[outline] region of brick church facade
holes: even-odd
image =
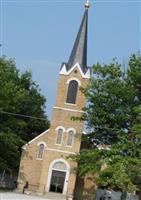
[[[57,198],[61,200],[66,199],[93,199],[94,195],[94,186],[92,182],[89,177],[84,179],[82,183],[79,179],[74,171],[74,168],[77,167],[77,163],[68,158],[69,156],[78,154],[80,150],[81,144],[81,139],[83,131],[83,121],[77,121],[71,120],[72,116],[79,117],[83,113],[82,109],[85,105],[86,101],[85,97],[78,88],[83,87],[85,88],[88,84],[90,79],[90,69],[87,65],[87,35],[88,13],[89,3],[90,2],[86,1],[85,10],[81,24],[69,59],[67,63],[63,63],[60,69],[59,74],[59,78],[58,87],[55,106],[53,108],[50,129],[44,132],[32,140],[27,143],[23,148],[19,172],[18,183],[18,188],[21,192],[26,182],[28,182],[28,190],[39,195],[43,195],[50,196],[53,194],[58,196]],[[91,197],[85,197],[91,193]]]

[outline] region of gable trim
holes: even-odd
[[[66,65],[64,64],[62,68],[63,69],[61,69],[59,74],[65,75],[69,75],[75,68],[78,68],[82,77],[85,78],[90,79],[90,71],[89,67],[86,73],[87,74],[84,74],[78,62],[71,68],[71,69],[67,71],[66,69]]]
[[[25,150],[27,145],[31,144],[33,142],[45,134],[49,132],[50,129],[48,129],[42,133],[34,138],[30,141],[24,145],[22,147],[23,150]]]

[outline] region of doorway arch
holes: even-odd
[[[48,192],[52,192],[61,193],[65,195],[67,193],[67,189],[69,177],[70,171],[70,167],[68,163],[68,162],[63,159],[57,159],[53,161],[52,161],[49,167],[47,183],[46,187],[46,191]]]

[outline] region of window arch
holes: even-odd
[[[54,163],[52,167],[53,169],[58,170],[62,170],[66,171],[67,169],[67,167],[65,163],[61,161],[57,161],[59,162]]]
[[[78,82],[75,80],[71,80],[69,83],[67,97],[66,103],[68,103],[75,104],[76,102],[77,93],[78,89]]]
[[[56,144],[61,145],[62,144],[63,134],[63,129],[61,128],[60,127],[57,131],[57,133]]]
[[[43,159],[44,152],[45,148],[45,146],[42,142],[40,145],[39,143],[38,150],[37,158],[39,159]]]
[[[73,130],[69,130],[67,133],[67,146],[72,146],[73,145],[74,135],[74,131]]]

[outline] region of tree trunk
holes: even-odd
[[[140,188],[138,196],[139,194],[139,200],[141,200],[141,186]]]
[[[121,200],[126,200],[127,196],[127,192],[125,191],[123,192],[122,192],[121,196]]]

